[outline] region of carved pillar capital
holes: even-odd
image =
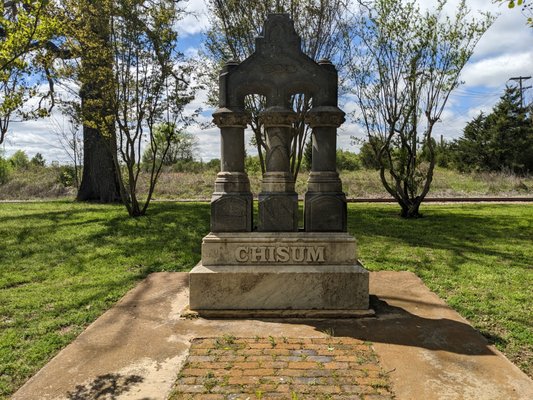
[[[345,120],[345,113],[337,107],[331,106],[318,106],[320,107],[315,107],[310,110],[305,117],[305,121],[311,128],[320,127],[332,127],[339,128]]]
[[[286,109],[282,107],[271,107],[266,110],[260,113],[259,120],[266,128],[271,127],[292,127],[294,122],[296,122],[297,118],[297,114],[290,110]]]
[[[250,116],[245,112],[240,110],[236,111],[226,108],[220,108],[213,113],[213,122],[220,128],[246,128],[246,127],[250,121]]]

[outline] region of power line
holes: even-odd
[[[531,76],[520,76],[518,77],[512,77],[508,80],[518,81],[519,83],[520,97],[521,101],[521,105],[522,109],[524,107],[523,100],[523,92],[528,89],[533,87],[531,86],[523,87],[522,82],[523,81],[531,79]]]

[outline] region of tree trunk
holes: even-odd
[[[419,208],[422,202],[423,198],[418,196],[413,199],[402,199],[398,201],[401,207],[401,218],[419,218],[422,216],[419,212]]]
[[[115,125],[113,103],[114,99],[113,70],[113,54],[110,48],[109,40],[110,34],[110,11],[111,3],[107,1],[88,0],[83,13],[88,22],[82,46],[81,65],[79,76],[81,83],[80,93],[83,122],[84,157],[82,178],[77,197],[78,201],[95,201],[105,203],[121,202],[119,181],[117,175],[117,165],[114,161],[114,154],[118,150],[114,133]]]
[[[121,202],[120,192],[111,150],[114,146],[110,143],[105,142],[109,140],[103,137],[97,129],[83,126],[84,146],[84,164],[82,178],[77,197],[77,201],[94,201],[104,203],[110,203]]]

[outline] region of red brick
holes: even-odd
[[[324,364],[325,369],[346,369],[349,367],[348,363],[342,362],[330,362]]]
[[[176,392],[187,393],[202,393],[206,391],[206,388],[202,385],[177,385],[175,386],[175,390]]]
[[[300,362],[289,362],[288,364],[288,368],[291,369],[313,369],[318,367],[318,363],[316,362],[298,361]]]
[[[264,376],[274,375],[275,371],[272,369],[261,368],[259,369],[251,369],[243,370],[243,375],[250,376],[255,376],[259,377]]]
[[[257,384],[259,379],[258,377],[246,376],[241,376],[239,377],[230,377],[228,380],[228,384],[233,385]]]
[[[266,355],[286,356],[290,355],[290,351],[291,352],[289,349],[279,348],[275,347],[277,348],[265,348],[262,353]]]
[[[257,362],[247,362],[249,361],[245,362],[234,363],[233,368],[238,369],[256,369],[260,367],[259,363]]]
[[[207,371],[203,369],[184,369],[181,373],[184,377],[191,376],[202,376],[206,375]]]
[[[287,368],[288,363],[287,362],[279,361],[270,361],[266,362],[260,362],[259,364],[260,368],[269,368],[276,369]]]

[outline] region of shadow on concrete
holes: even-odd
[[[67,393],[67,399],[72,400],[83,400],[96,399],[115,400],[121,395],[129,391],[135,385],[143,382],[144,378],[137,375],[123,375],[113,373],[115,374],[107,374],[96,377],[93,381],[86,385],[77,385],[75,391]]]
[[[325,320],[317,321],[311,324],[318,330],[324,332],[333,332],[333,336],[342,336],[355,338],[365,341],[424,348],[435,351],[443,351],[467,355],[493,355],[494,353],[488,346],[487,340],[469,324],[450,319],[442,318],[433,319],[421,317],[411,313],[400,307],[393,306],[373,294],[370,299],[372,308],[376,311],[376,317],[350,320]]]
[[[299,319],[281,320],[264,319],[263,321],[276,322],[311,326],[318,331],[330,334],[336,337],[349,337],[373,343],[381,343],[423,348],[434,351],[441,351],[466,355],[495,355],[488,342],[480,333],[467,323],[445,318],[425,318],[412,313],[400,307],[393,306],[374,295],[370,295],[371,307],[376,311],[376,317],[353,319],[337,319],[303,320]],[[427,303],[422,302],[421,307],[427,307]],[[413,299],[412,304],[417,302]]]

